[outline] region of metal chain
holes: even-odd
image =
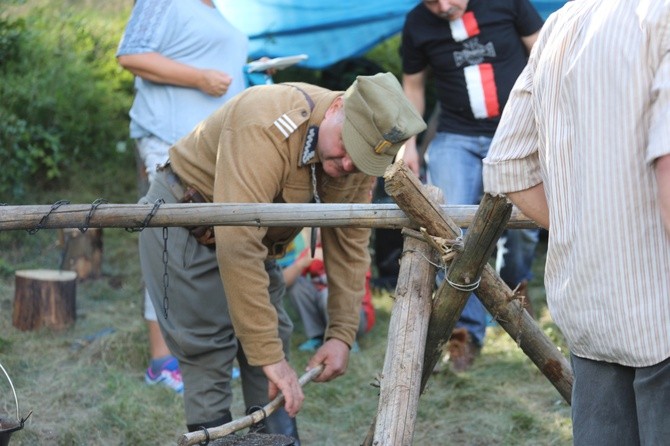
[[[266,410],[261,406],[252,406],[247,409],[246,414],[249,415],[257,411],[262,411],[263,416],[258,422],[254,424],[249,428],[249,432],[252,433],[260,432],[265,428],[266,424],[265,420],[266,420],[268,416]]]
[[[163,251],[163,263],[164,267],[163,278],[163,292],[164,290],[163,303],[164,316],[166,320],[168,317],[169,300],[168,299],[167,290],[169,286],[168,263],[168,227],[163,227],[163,240],[164,244]]]
[[[316,167],[314,163],[310,165],[311,169],[311,176],[312,184],[314,199],[316,203],[321,203],[321,199],[318,193],[317,186],[316,171]],[[316,249],[317,231],[317,227],[311,227],[311,233],[310,248],[311,256],[314,257],[315,255]]]
[[[321,199],[318,193],[317,186],[316,170],[316,166],[314,163],[310,165],[311,169],[311,178],[313,191],[314,199],[316,203],[321,203]]]
[[[66,204],[70,204],[70,201],[66,200],[59,200],[53,204],[51,208],[47,214],[43,216],[35,228],[26,231],[31,235],[33,235],[43,228],[46,221],[52,212],[59,208],[62,205]]]
[[[81,233],[85,233],[89,228],[90,221],[94,212],[101,204],[105,204],[108,203],[108,200],[101,198],[97,198],[92,204],[88,214],[83,225],[78,228],[79,229]]]
[[[156,214],[160,206],[165,203],[164,199],[160,198],[155,201],[152,209],[147,215],[142,223],[141,227],[130,228],[126,227],[125,230],[128,232],[140,232],[145,229],[148,225],[150,221]]]

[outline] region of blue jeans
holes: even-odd
[[[438,187],[443,191],[446,204],[451,205],[463,204],[468,205],[479,204],[483,193],[482,170],[482,160],[487,155],[492,138],[483,136],[470,136],[444,132],[438,132],[429,145],[425,158],[428,170],[428,182]],[[536,229],[524,230],[508,230],[502,235],[498,244],[497,267],[501,277],[511,288],[515,288],[520,282],[531,278],[531,267],[540,231]],[[456,326],[466,328],[477,343],[481,346],[485,337],[486,325],[486,310],[475,296],[471,294]]]

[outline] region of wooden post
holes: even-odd
[[[570,403],[573,377],[569,363],[548,338],[529,314],[525,312],[511,290],[498,276],[489,265],[486,265],[482,273],[480,284],[475,292],[489,312],[498,318],[500,324],[544,374],[568,403]],[[390,185],[387,179],[387,192],[408,215],[410,219],[418,225],[425,228],[429,234],[450,239],[460,234],[460,229],[427,194],[423,185],[404,165],[404,161],[400,160],[386,170],[385,178],[392,176],[396,179]],[[446,342],[447,338],[439,341]]]
[[[78,280],[96,279],[102,276],[103,233],[101,228],[90,228],[86,231],[82,233],[78,228],[59,229],[59,244],[63,250],[63,256],[60,268],[76,272]]]
[[[431,374],[441,355],[443,345],[449,338],[472,292],[468,287],[477,288],[476,284],[493,252],[496,242],[504,230],[512,208],[505,198],[485,195],[480,205],[472,225],[467,232],[464,243],[463,252],[456,256],[449,266],[446,280],[442,282],[435,297],[429,325],[421,387],[422,393]],[[449,283],[458,284],[458,289]]]
[[[74,323],[76,318],[76,273],[71,271],[43,270],[21,270],[15,272],[15,296],[13,306],[13,326],[23,331],[38,329],[44,327],[60,330],[68,327]]]
[[[570,365],[554,344],[541,330],[534,319],[525,309],[519,300],[491,266],[487,265],[483,272],[480,287],[474,292],[493,317],[508,334],[515,340],[517,344],[554,386],[569,405],[571,403],[571,394],[573,382],[573,376]]]
[[[433,287],[438,259],[437,253],[427,242],[409,237],[405,237],[401,259],[400,268],[388,333],[388,340],[382,376],[380,382],[380,392],[373,445],[412,445],[420,392],[421,369],[424,362],[424,349],[419,347],[425,345],[428,323],[430,317]],[[438,188],[431,191],[435,196],[441,195]]]

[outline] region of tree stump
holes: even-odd
[[[59,230],[59,244],[63,249],[63,256],[60,268],[76,272],[77,277],[80,281],[100,278],[102,274],[102,255],[103,249],[102,228],[90,228],[82,233],[77,227]]]
[[[15,295],[13,307],[13,326],[23,331],[32,330],[46,327],[58,330],[70,327],[76,320],[76,287],[77,273],[70,271],[44,270],[21,270],[15,272]]]

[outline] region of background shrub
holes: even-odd
[[[5,201],[21,199],[30,188],[44,188],[52,183],[67,181],[69,174],[82,169],[93,169],[118,160],[117,145],[127,139],[127,115],[132,99],[132,76],[118,66],[114,54],[125,22],[77,12],[73,9],[36,8],[31,10],[23,17],[11,19],[0,18],[0,71],[3,81],[0,85],[0,160],[4,160],[0,175],[0,195]]]

